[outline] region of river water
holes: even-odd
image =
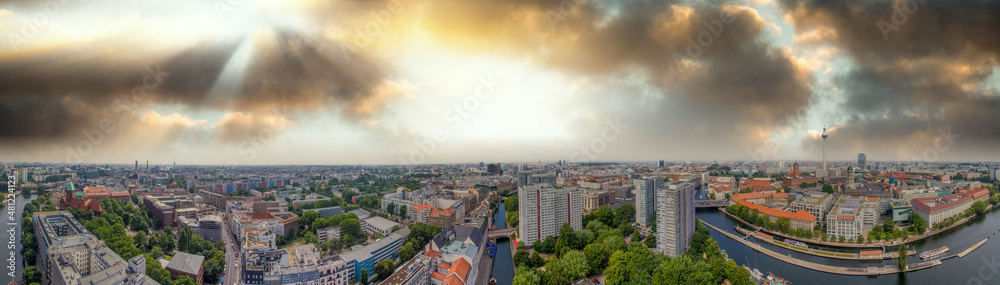
[[[512,254],[510,250],[510,240],[505,238],[497,240],[497,248],[492,271],[492,275],[496,277],[498,285],[511,285],[515,271],[513,267]],[[507,228],[506,217],[506,212],[502,203],[500,203],[499,209],[494,218],[494,227],[498,229]]]
[[[946,232],[918,241],[910,243],[909,248],[915,250],[919,253],[947,245],[951,250],[944,257],[962,252],[986,236],[993,235],[991,239],[978,249],[963,258],[954,257],[943,261],[943,265],[904,274],[872,276],[847,276],[814,271],[786,263],[757,252],[711,229],[711,235],[735,262],[755,267],[764,273],[771,272],[795,284],[1000,284],[1000,257],[1000,240],[996,234],[1000,225],[1000,210],[995,210]],[[830,259],[803,254],[756,241],[763,246],[780,253],[811,262],[846,267],[897,266],[899,262],[895,259],[872,262]],[[695,215],[706,222],[740,236],[733,228],[738,222],[716,209],[699,209]],[[911,265],[922,261],[917,255],[909,257],[908,261]],[[894,247],[887,250],[898,250]]]
[[[16,211],[13,223],[10,219],[10,216],[5,207],[3,212],[0,216],[5,224],[3,233],[5,242],[3,249],[4,260],[3,265],[0,269],[0,284],[6,284],[14,280],[21,280],[24,269],[23,261],[24,259],[21,253],[21,227],[20,222],[24,206],[39,196],[36,194],[32,194],[28,197],[21,195],[17,195],[15,199]],[[16,227],[15,242],[15,249],[9,249],[7,247],[10,237],[7,231],[11,227]],[[14,277],[9,276],[10,270],[6,267],[10,265],[8,260],[10,251],[14,251],[15,257],[15,268]]]

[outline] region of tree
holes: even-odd
[[[139,231],[133,238],[133,240],[135,244],[139,249],[144,250],[149,247],[148,246],[148,238],[145,232]]]
[[[398,212],[399,216],[403,219],[405,219],[407,215],[407,209],[406,205],[400,205],[399,208]]]
[[[389,214],[394,215],[396,214],[395,210],[396,206],[394,202],[390,202],[387,206],[387,208],[386,209]]]
[[[535,269],[524,266],[518,266],[513,279],[513,285],[536,285],[542,283],[541,277]]]
[[[605,223],[613,227],[618,227],[622,223],[627,223],[634,220],[635,214],[635,206],[631,204],[625,204],[618,207],[613,210],[614,212],[615,219],[617,223]]]
[[[569,280],[575,280],[586,276],[590,270],[587,259],[583,252],[576,250],[572,250],[563,255],[563,256],[560,260],[563,264],[563,269],[564,273]]]
[[[194,279],[189,276],[185,275],[181,275],[175,282],[172,283],[175,285],[198,285],[194,280]]]
[[[985,212],[987,205],[985,201],[975,201],[970,208],[973,212],[977,214],[981,214]]]
[[[154,246],[151,250],[149,256],[153,259],[158,259],[164,256],[164,254],[163,249],[159,246]]]
[[[538,267],[544,265],[544,259],[542,259],[537,251],[536,251],[534,252],[533,252],[530,258],[530,262],[531,266],[529,267]]]
[[[518,205],[519,200],[518,196],[511,196],[504,199],[504,209],[509,212],[512,211],[518,211],[519,203]]]
[[[660,264],[655,270],[653,279],[662,284],[715,284],[719,283],[714,276],[710,267],[705,261],[700,259],[695,260],[686,255],[670,259]]]
[[[314,211],[306,211],[304,212],[303,212],[300,218],[300,224],[304,226],[312,226],[315,220],[321,217],[320,216],[318,212]],[[318,228],[313,228],[310,230],[315,230]]]
[[[606,284],[616,284],[651,283],[651,274],[653,269],[655,269],[654,263],[655,259],[653,253],[643,245],[633,243],[628,245],[627,249],[615,251],[610,257],[607,269],[605,270],[606,280]]]
[[[918,232],[915,233],[923,234],[926,230],[927,226],[924,220],[918,215],[912,212],[910,213],[909,214],[909,218],[913,224],[913,228]]]
[[[551,236],[547,236],[544,240],[537,240],[532,246],[535,250],[544,253],[552,253],[555,247],[555,238]]]
[[[908,258],[907,249],[907,245],[904,243],[899,246],[898,259],[898,267],[900,271],[902,271],[906,269],[908,265],[907,264],[907,256]]]
[[[216,251],[214,255],[206,261],[205,266],[205,280],[207,284],[213,284],[218,283],[219,277],[224,269],[226,264],[225,261],[225,255],[224,251]]]
[[[192,253],[190,250],[191,242],[193,234],[191,228],[185,225],[181,231],[180,230],[177,246],[179,250],[183,252]]]
[[[175,246],[175,241],[172,234],[168,234],[166,230],[165,232],[160,234],[158,243],[164,252],[171,252],[174,250]],[[169,227],[166,228],[169,229]]]
[[[527,251],[523,249],[518,249],[516,253],[514,254],[513,258],[513,262],[516,266],[529,265],[530,265],[530,260],[529,255]]]
[[[576,242],[573,228],[567,223],[563,223],[559,231],[559,236],[556,243],[556,247],[555,251],[557,256],[561,257],[563,253],[571,249],[571,246],[575,244]]]
[[[141,216],[136,216],[131,218],[130,222],[130,226],[132,230],[140,232],[144,232],[149,230],[149,225],[144,215],[139,215]]]
[[[41,272],[39,272],[35,266],[27,266],[23,274],[23,278],[26,283],[30,283],[39,282],[41,281]]]
[[[359,282],[363,285],[369,285],[369,278],[368,274],[367,269],[363,269],[360,276],[359,277]]]
[[[655,248],[656,246],[656,236],[652,234],[646,238],[646,239],[644,243],[647,247],[651,248]]]
[[[755,284],[751,279],[750,272],[746,269],[736,264],[734,260],[729,260],[725,265],[725,270],[727,278],[733,285],[750,285]]]
[[[414,243],[408,242],[401,248],[399,255],[400,260],[407,260],[412,259],[414,255],[415,257],[416,251],[413,244]]]
[[[835,193],[835,191],[831,184],[823,184],[822,188],[822,192],[828,193],[831,194]]]
[[[395,260],[391,259],[384,259],[386,260],[379,261],[376,265],[374,269],[375,274],[377,275],[379,279],[385,279],[391,275],[395,266]]]
[[[344,219],[339,225],[340,230],[342,235],[348,236],[352,236],[359,239],[365,238],[364,234],[361,230],[360,222],[356,219]]]

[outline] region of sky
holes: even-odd
[[[785,161],[822,159],[825,127],[827,159],[849,161],[866,152],[869,161],[999,161],[1000,133],[1000,1],[763,0],[735,1],[604,1],[564,0],[458,1],[178,0],[174,1],[74,0],[41,1],[11,0],[0,4],[0,109],[0,160],[79,163],[128,163],[136,160],[162,164],[407,164],[462,162],[720,160]]]

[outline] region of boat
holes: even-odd
[[[920,256],[921,259],[927,259],[935,257],[945,253],[949,251],[949,248],[946,246],[939,248],[929,251],[923,252]]]
[[[489,283],[490,285],[494,285],[496,284],[496,280],[495,276],[491,276],[490,280],[489,278]]]
[[[742,267],[748,271],[750,273],[752,280],[756,282],[760,280],[761,278],[761,277],[755,274],[756,269],[752,269],[745,265],[742,265]],[[756,272],[759,273],[759,271]]]
[[[756,280],[760,280],[764,279],[764,277],[763,275],[758,269],[754,268],[751,272],[751,277],[755,278],[753,279]]]
[[[767,283],[771,285],[788,285],[792,283],[782,278],[777,276],[770,272],[768,272],[768,274],[767,278],[768,282]]]

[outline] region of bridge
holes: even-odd
[[[515,231],[515,229],[513,228],[502,228],[504,229],[500,229],[490,230],[488,236],[491,239],[495,239],[501,237],[505,237],[509,238]]]
[[[728,206],[731,202],[728,200],[699,200],[695,201],[695,207],[698,208],[715,208]]]

